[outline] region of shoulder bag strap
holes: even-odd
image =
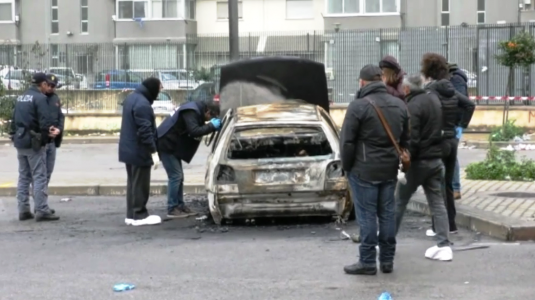
[[[402,151],[399,145],[394,137],[390,127],[383,114],[381,110],[373,101],[366,97],[363,99],[370,103],[376,112],[386,132],[394,146],[398,154],[401,155]]]

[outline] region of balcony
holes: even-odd
[[[141,20],[137,21],[131,20],[118,20],[116,23],[116,31],[114,43],[118,44],[123,43],[144,43],[151,42],[155,43],[172,42],[185,42],[187,34],[196,34],[197,28],[197,22],[190,20]]]

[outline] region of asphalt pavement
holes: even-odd
[[[62,219],[55,223],[20,222],[16,220],[16,201],[12,198],[3,198],[0,203],[0,300],[53,299],[140,299],[144,300],[159,299],[271,299],[294,300],[353,299],[357,300],[376,299],[384,291],[388,291],[395,300],[426,300],[431,299],[480,300],[533,299],[532,273],[535,266],[535,245],[531,243],[519,244],[505,244],[464,230],[451,238],[457,246],[468,244],[490,246],[486,249],[455,252],[453,262],[436,262],[424,259],[424,250],[434,242],[423,234],[430,225],[428,216],[411,215],[405,220],[399,236],[394,273],[365,277],[348,276],[343,273],[342,267],[357,260],[357,244],[340,239],[340,231],[356,232],[356,224],[340,225],[308,221],[289,223],[278,220],[272,222],[260,222],[256,226],[242,224],[220,227],[193,218],[169,221],[153,227],[133,227],[124,225],[124,197],[74,197],[70,202],[60,202],[61,197],[51,197],[50,202]],[[149,209],[154,213],[161,214],[165,212],[164,198],[151,198]],[[115,294],[111,288],[117,283],[130,283],[137,286],[134,290]],[[205,205],[201,198],[188,198],[195,209],[204,209]]]

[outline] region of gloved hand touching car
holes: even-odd
[[[220,130],[221,126],[221,120],[218,118],[212,118],[210,121],[211,125],[212,124],[216,130]]]

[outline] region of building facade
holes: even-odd
[[[238,0],[240,48],[241,57],[272,55],[295,55],[323,62],[337,101],[345,102],[354,97],[357,69],[370,62],[376,62],[386,54],[396,56],[408,72],[418,72],[418,60],[423,52],[442,52],[449,60],[457,62],[477,78],[478,95],[503,95],[503,69],[497,65],[493,55],[497,44],[523,28],[513,24],[535,22],[535,0]],[[0,0],[0,65],[15,65],[41,69],[52,67],[70,67],[77,73],[88,75],[88,82],[103,70],[153,69],[162,68],[197,69],[228,61],[228,1],[218,0]],[[531,93],[531,87],[517,79],[515,89],[523,94]],[[515,78],[524,76],[519,73]]]

